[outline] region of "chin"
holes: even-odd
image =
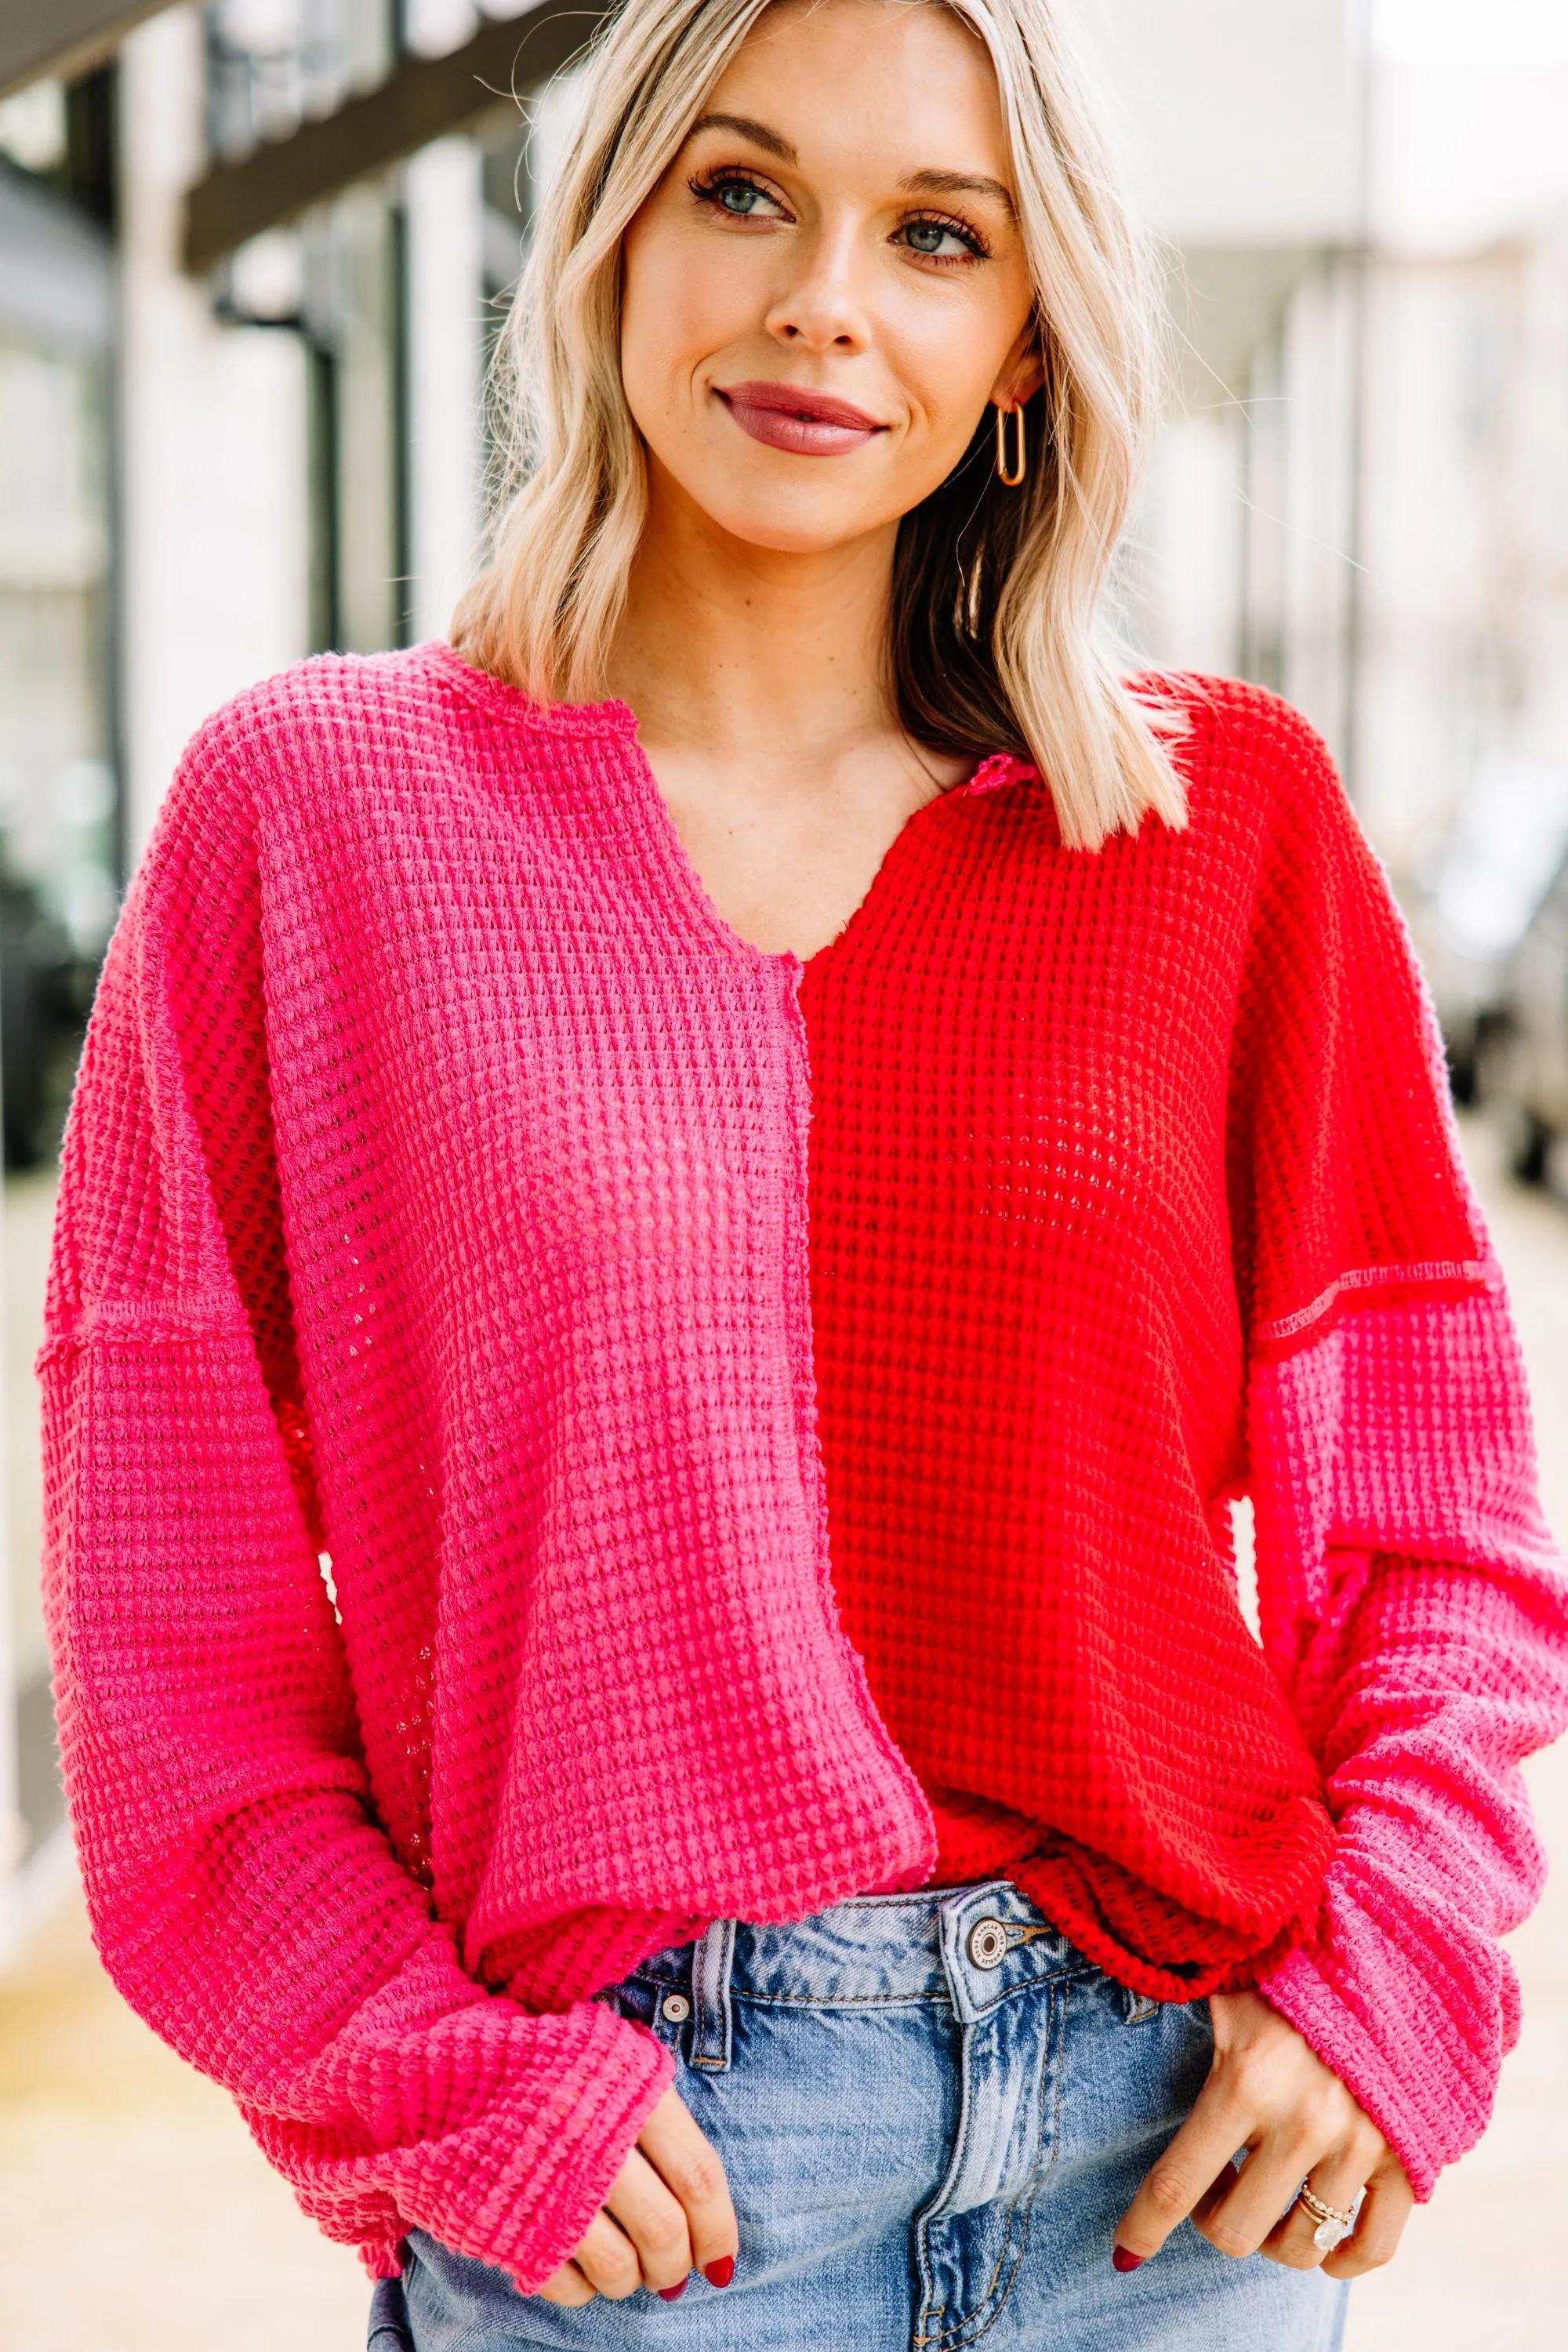
[[[730,536],[742,543],[775,552],[805,555],[826,554],[884,527],[887,517],[849,507],[841,499],[818,494],[808,499],[782,500],[775,498],[715,499],[711,504],[700,500],[710,520]]]

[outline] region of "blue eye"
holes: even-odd
[[[900,233],[909,247],[923,256],[945,260],[978,257],[983,249],[977,241],[953,224],[928,217],[907,222]]]
[[[782,210],[777,198],[765,187],[735,172],[723,172],[694,178],[688,184],[700,202],[735,219],[765,219],[780,217]]]

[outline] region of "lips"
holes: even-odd
[[[833,396],[777,382],[757,380],[714,389],[740,428],[763,444],[800,455],[835,456],[863,447],[887,428],[853,404]]]

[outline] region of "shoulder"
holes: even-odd
[[[247,687],[207,717],[190,741],[181,767],[258,778],[289,770],[330,775],[346,761],[372,765],[427,738],[459,730],[475,704],[461,694],[447,667],[465,668],[441,646],[422,646],[405,651],[370,656],[329,654],[312,656]]]
[[[1211,844],[1221,856],[1259,871],[1339,866],[1370,877],[1382,872],[1352,808],[1325,739],[1300,711],[1279,694],[1246,680],[1186,672],[1148,672],[1131,681],[1134,690],[1157,701],[1174,715],[1172,753],[1188,788],[1190,830],[1197,844]]]
[[[1407,926],[1389,875],[1355,813],[1324,739],[1301,713],[1278,695],[1241,680],[1183,677],[1161,678],[1162,689],[1189,722],[1176,751],[1190,782],[1192,835],[1215,845],[1202,870],[1222,872],[1246,928],[1241,991],[1261,1003],[1295,1006],[1285,1028],[1302,1038],[1351,994],[1361,999],[1363,1028],[1374,1004],[1406,1027],[1418,1013],[1422,984]]]
[[[326,655],[310,657],[249,686],[214,711],[191,737],[160,814],[154,845],[189,830],[209,833],[234,825],[269,833],[307,830],[381,790],[417,793],[503,768],[513,791],[555,773],[570,738],[625,731],[617,707],[574,708],[536,703],[516,688],[475,669],[445,644],[435,642],[375,656]]]
[[[1193,793],[1201,801],[1245,803],[1260,810],[1288,803],[1321,802],[1349,809],[1329,746],[1307,718],[1281,695],[1247,680],[1193,672],[1150,671],[1131,680],[1133,690],[1174,711],[1178,730],[1172,749]]]
[[[147,928],[211,897],[255,867],[262,835],[309,830],[314,812],[393,764],[399,748],[439,729],[440,701],[418,650],[374,657],[317,656],[250,685],[209,714],[188,740],[162,802],[127,898],[126,915]]]
[[[328,654],[303,660],[245,690],[212,715],[192,743],[221,746],[226,755],[275,768],[288,761],[373,766],[388,760],[405,762],[428,751],[443,757],[463,747],[502,753],[510,764],[546,772],[574,745],[623,741],[636,731],[636,716],[618,700],[579,705],[541,702],[500,677],[477,669],[447,643],[432,640],[405,650],[369,656]]]

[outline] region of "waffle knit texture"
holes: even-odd
[[[48,1601],[68,1783],[97,1938],[121,1990],[173,2046],[226,2085],[309,2211],[387,2275],[413,2224],[537,2287],[578,2240],[670,2074],[658,2044],[591,1996],[716,1916],[787,1920],[851,1894],[1003,1865],[1117,1974],[1173,1997],[1258,1977],[1387,2131],[1422,2191],[1482,2124],[1516,2008],[1497,1935],[1527,1909],[1542,1875],[1516,1766],[1566,1717],[1563,1592],[1537,1511],[1520,1360],[1479,1216],[1458,1172],[1418,987],[1386,892],[1313,738],[1285,708],[1248,689],[1191,685],[1193,824],[1067,853],[1033,772],[998,758],[905,829],[859,913],[822,959],[763,954],[721,923],[684,856],[623,705],[543,709],[429,647],[302,666],[231,703],[192,743],[110,947],[68,1125],[43,1350]],[[1257,1510],[1264,1646],[1246,1632],[1227,1546],[1227,1500],[1247,1491]]]

